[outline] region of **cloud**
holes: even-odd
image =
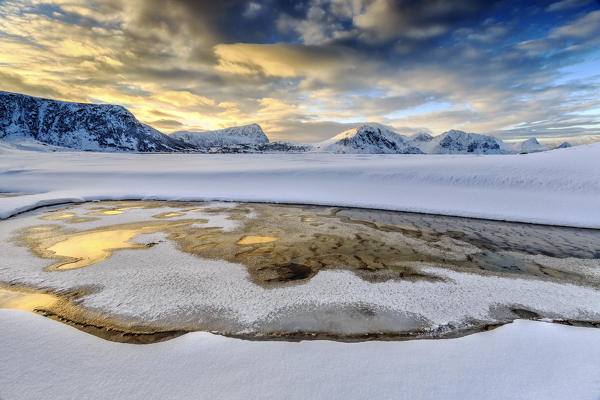
[[[563,0],[552,3],[546,9],[547,11],[554,12],[562,11],[583,6],[584,6],[592,2],[594,0]]]
[[[258,122],[272,138],[316,142],[367,119],[411,130],[429,128],[434,134],[455,127],[473,131],[497,133],[509,137],[532,135],[590,135],[600,124],[595,110],[600,76],[588,73],[583,80],[579,72],[565,72],[565,67],[598,61],[600,44],[600,11],[591,1],[563,0],[548,5],[535,2],[462,0],[455,2],[436,0],[307,0],[299,2],[223,0],[219,2],[175,0],[32,0],[26,1],[4,0],[0,5],[0,89],[68,100],[118,103],[129,107],[140,120],[163,130],[204,130]]]

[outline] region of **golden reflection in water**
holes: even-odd
[[[206,228],[197,228],[195,225],[208,223],[207,219],[186,219],[173,221],[147,221],[104,227],[81,231],[66,230],[57,225],[47,225],[31,227],[24,230],[16,240],[30,248],[32,252],[40,257],[57,260],[54,264],[46,268],[47,271],[68,270],[89,266],[110,258],[115,250],[128,249],[142,249],[150,246],[145,244],[132,242],[135,237],[141,234],[150,234],[162,231],[174,240],[189,229],[204,233]]]
[[[40,226],[29,228],[30,231],[37,233],[52,231],[52,230],[56,229],[56,227],[52,225],[42,225],[44,226]]]
[[[45,220],[61,220],[73,218],[77,215],[73,213],[61,213],[59,214],[53,214],[41,217],[40,218],[40,219]]]
[[[23,310],[32,312],[41,308],[48,308],[55,304],[58,300],[58,298],[50,294],[30,292],[24,292],[15,290],[11,290],[0,287],[0,308]]]
[[[247,245],[265,243],[273,242],[278,240],[279,239],[271,236],[261,236],[247,235],[240,239],[237,243],[237,244],[242,245]]]
[[[152,216],[155,218],[171,218],[185,215],[185,213],[177,212],[165,212],[167,213],[163,213]]]
[[[150,233],[154,230],[146,228],[138,229],[124,229],[114,230],[85,232],[73,235],[64,240],[52,245],[47,250],[64,260],[47,267],[47,270],[69,270],[89,266],[109,258],[114,250],[127,249],[135,249],[148,248],[143,244],[135,243],[130,241],[135,237],[143,233]]]
[[[92,212],[86,214],[90,215],[118,215],[123,213],[124,212],[119,209],[119,210],[107,210]]]

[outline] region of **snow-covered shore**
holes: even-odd
[[[286,154],[121,154],[78,152],[46,152],[18,150],[8,145],[0,145],[0,192],[24,193],[13,197],[0,197],[0,219],[38,206],[62,202],[109,199],[222,200],[316,204],[364,207],[580,227],[600,228],[600,143],[525,155],[376,155]]]
[[[257,342],[228,338],[202,332],[191,333],[166,342],[142,346],[108,342],[47,318],[18,310],[0,310],[0,397],[7,399],[59,399],[104,398],[151,399],[179,398],[236,399],[240,398],[335,399],[382,398],[411,399],[596,399],[600,390],[600,330],[520,320],[494,330],[456,339],[397,342],[340,343],[327,341],[291,342]]]

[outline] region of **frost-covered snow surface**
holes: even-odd
[[[64,102],[5,92],[0,92],[0,139],[7,141],[22,141],[28,139],[56,146],[60,146],[79,150],[98,151],[167,152],[184,150],[187,146],[138,121],[129,111],[120,106],[113,105]]]
[[[367,398],[444,399],[597,399],[600,392],[600,330],[528,321],[518,321],[494,330],[456,339],[395,342],[341,343],[328,341],[280,342],[247,341],[198,332],[162,343],[141,346],[108,342],[41,316],[17,310],[0,310],[0,396],[5,399],[67,399],[100,398],[155,399],[248,399],[363,399]]]
[[[407,138],[381,126],[371,125],[363,125],[356,128],[345,131],[327,140],[314,145],[315,151],[331,152],[336,153],[393,154],[416,154],[423,153],[418,148],[410,144]]]
[[[257,145],[269,143],[269,140],[258,124],[244,125],[246,126],[232,127],[219,130],[202,132],[193,132],[181,131],[172,133],[169,137],[181,140],[198,148],[223,147],[241,145]]]
[[[65,152],[59,153],[19,150],[7,145],[0,145],[0,192],[25,193],[15,197],[0,197],[0,217],[4,218],[39,205],[68,201],[111,199],[218,200],[297,203],[353,206],[573,226],[600,228],[600,144],[592,144],[545,152],[522,155],[369,155],[304,153],[300,154],[120,154]]]

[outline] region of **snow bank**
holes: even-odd
[[[52,320],[22,311],[0,309],[0,395],[7,399],[33,399],[119,398],[136,399],[192,398],[233,399],[241,398],[332,399],[377,398],[443,399],[596,399],[600,390],[600,330],[564,326],[540,322],[518,321],[492,331],[456,339],[395,342],[340,343],[327,341],[292,342],[268,342],[246,341],[197,332],[166,342],[149,345],[131,345],[108,342]]]
[[[16,197],[0,197],[0,219],[37,206],[61,202],[106,199],[223,200],[353,206],[582,227],[600,228],[600,143],[525,155],[338,155],[313,153],[297,154],[153,154],[80,153],[76,152],[49,153],[18,150],[5,145],[0,146],[0,192],[27,193]]]

